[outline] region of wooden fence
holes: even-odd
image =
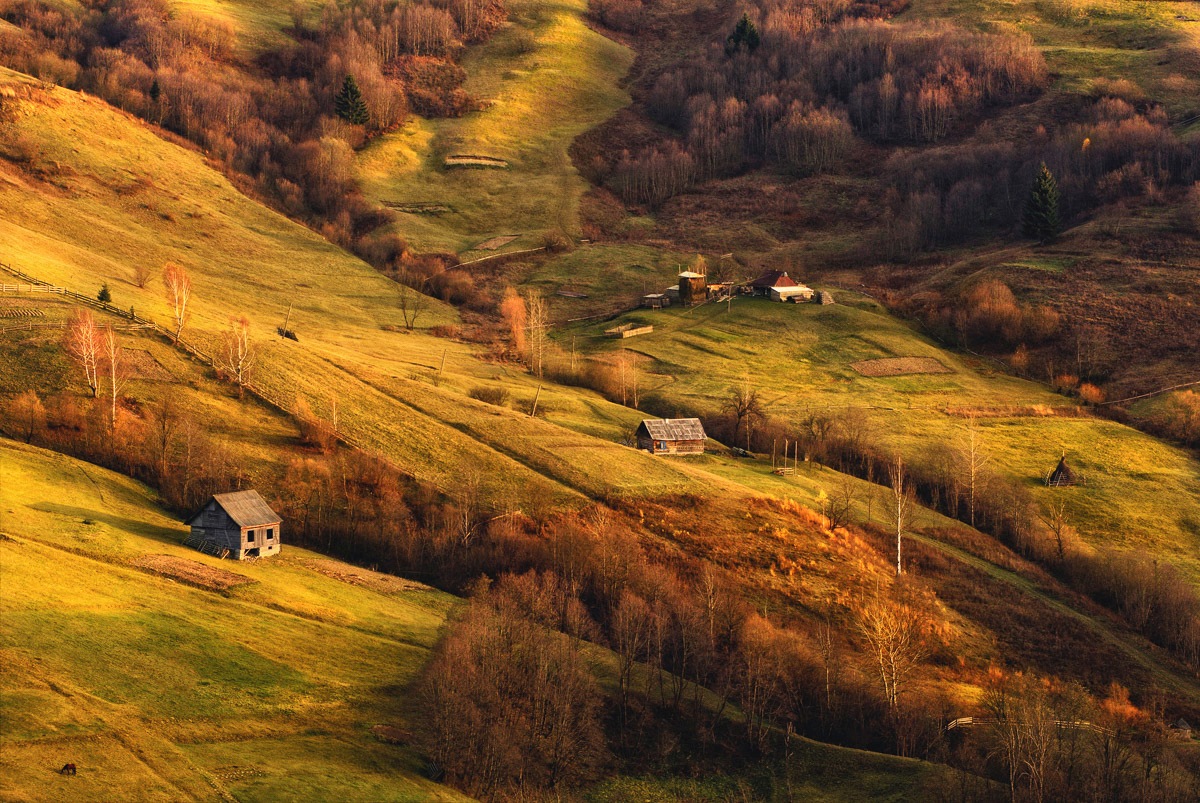
[[[1091,722],[1078,720],[1056,720],[1052,723],[1059,729],[1081,730],[1112,737],[1114,731]],[[999,720],[992,718],[968,717],[962,717],[949,722],[945,728],[947,732],[962,728],[980,726],[988,726],[998,724]],[[1008,723],[1015,724],[1019,727],[1032,727],[1027,723]]]

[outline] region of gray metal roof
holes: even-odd
[[[640,429],[644,429],[648,436],[656,440],[673,441],[706,440],[706,435],[699,419],[695,418],[685,419],[653,419],[643,420]]]
[[[251,527],[281,523],[281,517],[273,511],[256,490],[248,490],[214,495],[214,499],[237,524],[242,527]]]

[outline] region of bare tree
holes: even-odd
[[[419,318],[427,311],[430,298],[422,292],[427,282],[422,280],[419,287],[414,285],[408,270],[403,270],[398,278],[399,290],[399,304],[402,314],[406,330],[410,332],[414,330]]]
[[[916,507],[916,503],[914,490],[908,479],[902,457],[898,454],[888,468],[890,484],[890,492],[887,496],[887,513],[896,535],[896,576],[902,575],[902,537],[904,532],[910,528]]]
[[[1064,562],[1066,548],[1072,529],[1068,521],[1065,499],[1060,498],[1051,502],[1043,512],[1039,514],[1040,520],[1046,527],[1054,541],[1059,562]]]
[[[174,324],[174,340],[178,342],[184,327],[190,318],[190,311],[189,306],[192,287],[190,276],[184,268],[176,263],[168,261],[164,266],[162,274],[165,294],[170,307]]]
[[[44,427],[46,420],[46,411],[40,399],[33,390],[26,390],[14,398],[8,405],[9,418],[17,428],[17,433],[26,443],[30,443],[35,435]]]
[[[993,752],[999,756],[1008,769],[1011,797],[1013,801],[1027,797],[1018,793],[1020,787],[1027,786],[1029,791],[1027,798],[1040,803],[1046,799],[1046,783],[1058,737],[1057,716],[1045,686],[1036,679],[1018,675],[988,688],[983,703],[993,721],[991,728]]]
[[[527,336],[528,314],[525,300],[510,286],[506,291],[500,304],[499,311],[509,331],[513,351],[518,355],[524,355],[527,344]]]
[[[850,523],[853,507],[857,499],[857,491],[855,482],[847,475],[827,498],[825,513],[828,523],[828,527],[831,532]]]
[[[140,288],[144,288],[149,284],[153,277],[152,271],[148,264],[140,261],[133,269],[133,283]]]
[[[545,360],[548,348],[549,330],[550,326],[548,304],[539,290],[531,290],[527,295],[528,322],[527,326],[528,332],[529,366],[531,372],[539,378],[543,377]]]
[[[959,456],[967,488],[969,521],[972,527],[976,526],[976,501],[986,481],[986,469],[990,461],[981,441],[975,419],[970,417],[962,441]]]
[[[917,610],[890,599],[878,599],[866,604],[859,613],[858,632],[863,638],[875,672],[880,682],[883,695],[894,716],[898,714],[900,699],[906,691],[909,678],[916,667],[928,654],[929,650],[923,638],[924,620]]]
[[[86,382],[93,398],[99,397],[100,387],[99,365],[101,348],[101,336],[91,311],[86,309],[76,309],[70,320],[65,341],[65,347],[69,355],[83,367]]]
[[[165,394],[151,410],[150,419],[151,424],[150,437],[147,444],[151,451],[153,460],[161,483],[167,479],[171,471],[171,460],[179,419],[174,398],[171,394]]]
[[[214,361],[219,375],[231,382],[238,388],[239,397],[243,395],[245,386],[249,382],[257,360],[257,346],[250,337],[250,323],[247,318],[234,319],[230,317],[229,327],[222,335],[221,346]]]
[[[738,442],[738,435],[744,422],[748,424],[754,420],[764,420],[766,416],[765,409],[758,395],[758,391],[751,386],[747,380],[740,386],[732,390],[724,405],[724,409],[735,417],[735,427],[732,438],[734,447]]]
[[[103,328],[101,336],[101,347],[103,374],[108,383],[110,403],[110,425],[115,432],[119,398],[129,377],[129,367],[127,363],[115,329],[111,324]]]

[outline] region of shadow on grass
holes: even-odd
[[[139,520],[127,518],[96,510],[49,502],[45,502],[30,506],[31,509],[67,517],[79,519],[81,523],[89,521],[102,523],[119,530],[159,541],[179,545],[187,535],[186,531],[152,524]]]

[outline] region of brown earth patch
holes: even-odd
[[[371,731],[378,740],[387,744],[400,745],[406,745],[412,741],[412,735],[407,729],[390,725],[381,724],[372,726]]]
[[[354,585],[387,594],[396,594],[417,590],[430,590],[428,586],[417,582],[331,560],[318,559],[302,560],[302,565],[325,576]]]
[[[472,250],[496,250],[512,242],[517,239],[519,235],[504,235],[491,238],[475,246]]]
[[[175,377],[157,361],[155,357],[145,350],[124,348],[122,351],[132,370],[133,378],[146,381],[173,382],[177,381]]]
[[[154,574],[170,578],[186,584],[207,590],[224,591],[234,587],[256,582],[248,577],[194,561],[169,555],[154,554],[143,556],[133,561],[133,565]]]
[[[851,364],[852,368],[861,375],[871,377],[884,377],[925,374],[941,374],[952,373],[952,370],[948,368],[937,359],[926,357],[896,357],[894,358],[883,358],[859,361]]]

